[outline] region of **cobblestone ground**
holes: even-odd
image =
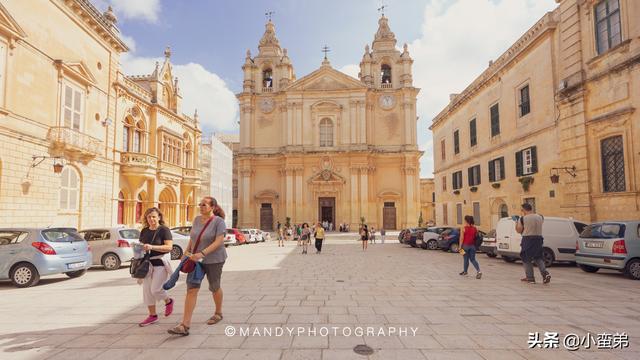
[[[461,277],[462,257],[456,254],[409,248],[396,242],[372,245],[363,253],[358,242],[343,237],[328,239],[320,256],[311,250],[304,256],[293,241],[283,248],[272,242],[229,248],[229,258],[223,272],[224,320],[213,327],[204,324],[213,311],[212,300],[204,288],[201,292],[190,336],[182,338],[169,336],[165,331],[180,321],[186,285],[182,281],[171,293],[177,304],[174,315],[142,329],[136,325],[146,314],[140,287],[129,277],[127,269],[109,272],[96,268],[77,280],[58,276],[43,279],[40,285],[30,289],[16,289],[9,283],[0,283],[0,359],[365,359],[352,350],[356,345],[366,344],[375,350],[369,359],[640,359],[640,284],[614,272],[584,273],[574,266],[563,265],[551,267],[552,281],[549,285],[521,283],[522,266],[478,255],[484,275],[480,281],[473,276]],[[628,333],[630,346],[623,350],[589,350],[566,351],[561,341],[566,334],[585,335],[603,333]],[[554,332],[559,332],[559,349],[528,349],[529,332]],[[292,336],[285,331],[299,328],[315,328],[318,334],[309,336],[308,329]],[[389,334],[392,328],[405,329],[406,334]],[[235,336],[224,335],[230,325],[236,332]],[[329,331],[328,336],[321,336],[322,327]],[[275,336],[278,328],[285,332],[283,336]],[[376,334],[366,333],[368,327],[375,329]],[[359,326],[365,333],[354,335]],[[251,336],[239,332],[248,328]],[[263,336],[270,328],[273,336]],[[414,337],[411,328],[418,328]]]

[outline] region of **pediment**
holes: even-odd
[[[96,78],[89,69],[83,61],[75,62],[65,62],[61,60],[56,60],[56,64],[61,75],[67,76],[72,78],[79,82],[83,85],[88,88],[96,85]]]
[[[377,194],[377,197],[381,199],[398,199],[402,196],[400,192],[390,189],[384,189]]]
[[[347,182],[343,177],[331,170],[325,169],[312,176],[308,181],[309,184],[321,184],[336,183],[343,184]]]
[[[349,90],[360,89],[365,90],[366,88],[365,84],[360,81],[332,68],[328,66],[323,66],[323,67],[300,79],[292,83],[285,91],[296,91],[315,90],[313,91]]]
[[[12,40],[25,38],[27,35],[14,19],[9,13],[7,9],[0,3],[0,33],[7,35]]]
[[[254,196],[255,199],[278,199],[279,197],[278,193],[276,191],[272,190],[264,190],[262,191],[261,191]]]

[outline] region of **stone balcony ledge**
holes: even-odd
[[[47,135],[47,139],[50,143],[50,151],[52,156],[60,156],[73,161],[79,161],[86,165],[99,154],[103,143],[102,141],[77,130],[66,127],[57,126],[50,128]]]

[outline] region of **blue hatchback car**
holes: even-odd
[[[1,228],[0,233],[0,280],[11,280],[14,285],[21,288],[33,286],[37,284],[41,276],[63,273],[72,278],[82,276],[92,264],[92,255],[88,243],[77,232],[75,228]]]

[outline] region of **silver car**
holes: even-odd
[[[617,270],[623,272],[629,277],[636,280],[640,280],[640,221],[605,221],[607,222],[594,223],[586,227],[582,232],[576,243],[576,249],[575,258],[578,265],[583,271],[591,273],[597,272],[600,268]]]
[[[75,228],[1,228],[0,233],[0,280],[10,279],[15,286],[21,288],[33,286],[38,283],[41,276],[63,273],[72,278],[82,276],[92,264],[92,255],[89,244],[77,233]]]
[[[103,265],[105,270],[118,270],[122,264],[130,261],[133,257],[133,245],[139,241],[140,231],[132,228],[113,227],[109,228],[88,229],[80,231],[79,234],[88,242],[91,247],[93,255],[93,265]]]

